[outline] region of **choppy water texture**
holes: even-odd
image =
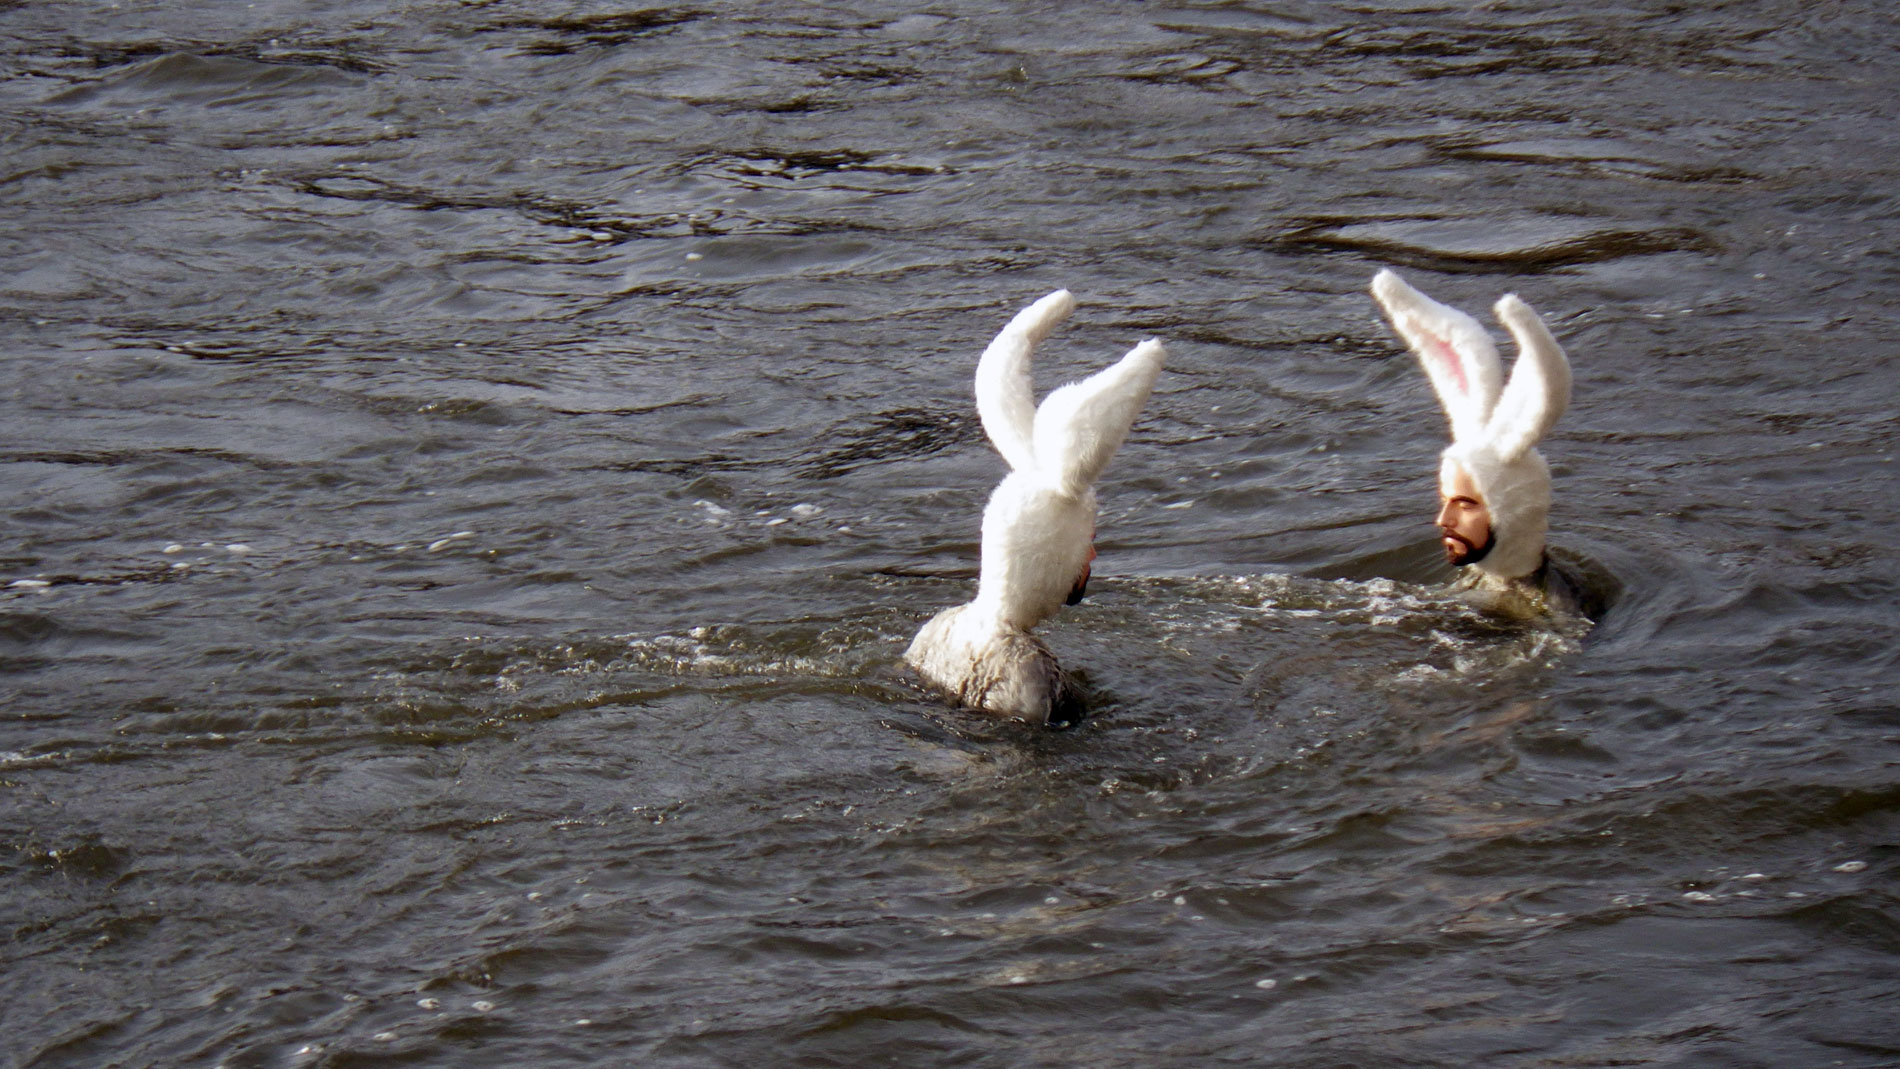
[[[0,579],[0,1050],[14,1066],[1029,1065],[1876,1066],[1900,1061],[1900,732],[1895,655],[1896,22],[1881,3],[1705,3],[607,4],[333,2],[0,4],[0,319],[4,324]],[[1002,471],[971,412],[975,354],[1014,309],[1061,285],[1083,306],[1039,362],[1045,389],[1160,335],[1174,359],[1105,482],[1096,584],[1046,635],[1097,692],[1093,720],[1063,735],[981,722],[916,689],[897,658],[920,621],[971,592],[980,506]],[[1513,289],[1546,313],[1574,356],[1577,399],[1551,439],[1557,544],[1615,596],[1592,631],[1516,627],[1447,600],[1428,525],[1442,417],[1364,291],[1380,265],[1475,313]]]

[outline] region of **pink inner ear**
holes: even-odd
[[[1460,394],[1469,395],[1469,386],[1460,360],[1455,350],[1446,340],[1433,336],[1429,340],[1432,347],[1440,358],[1449,366]]]

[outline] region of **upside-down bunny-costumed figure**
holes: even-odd
[[[1552,486],[1548,465],[1535,447],[1567,408],[1573,377],[1564,351],[1536,312],[1513,294],[1498,299],[1493,310],[1520,350],[1507,384],[1497,347],[1473,317],[1428,298],[1387,269],[1375,276],[1371,289],[1393,326],[1419,358],[1448,417],[1453,443],[1443,451],[1440,467],[1441,508],[1437,520],[1449,562],[1468,570],[1457,586],[1464,590],[1520,597],[1530,608],[1575,613],[1579,604],[1575,583],[1551,565],[1545,547]]]
[[[1029,378],[1032,349],[1074,311],[1074,298],[1065,290],[1049,294],[1017,314],[981,355],[975,378],[977,409],[987,436],[1012,470],[994,490],[982,518],[980,583],[974,601],[938,612],[918,633],[904,658],[923,678],[969,708],[1052,727],[1069,727],[1083,717],[1083,698],[1076,684],[1031,630],[1065,604],[1078,603],[1089,575],[1097,507],[1094,485],[1131,426],[1166,358],[1159,340],[1144,341],[1115,364],[1085,380],[1055,389],[1037,408]]]

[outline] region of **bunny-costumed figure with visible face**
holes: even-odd
[[[1074,298],[1065,290],[1051,293],[1017,314],[981,355],[975,378],[977,408],[986,434],[1012,470],[994,490],[983,516],[980,578],[975,600],[939,613],[923,626],[906,653],[906,660],[928,681],[971,708],[1054,727],[1069,727],[1082,717],[1080,690],[1043,644],[1028,632],[1063,606],[1080,600],[1094,554],[1095,482],[1126,435],[1167,357],[1160,341],[1146,340],[1115,364],[1081,382],[1058,388],[1036,408],[1029,376],[1032,349],[1074,311]]]
[[[1488,579],[1501,582],[1529,581],[1544,568],[1546,529],[1551,497],[1549,468],[1535,447],[1566,409],[1571,391],[1571,372],[1565,353],[1536,312],[1514,295],[1503,296],[1493,310],[1515,340],[1520,352],[1507,385],[1497,348],[1482,326],[1469,315],[1431,300],[1386,269],[1374,278],[1371,290],[1396,330],[1418,356],[1449,419],[1453,443],[1441,454],[1441,493],[1449,503],[1459,500],[1456,489],[1472,485],[1489,517],[1492,541],[1460,562],[1445,511],[1440,516],[1455,563],[1465,563]]]

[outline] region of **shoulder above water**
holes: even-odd
[[[1524,620],[1540,617],[1566,617],[1594,624],[1607,606],[1607,593],[1596,590],[1583,575],[1547,553],[1537,570],[1524,577],[1505,579],[1470,568],[1451,584],[1452,591],[1486,610]]]

